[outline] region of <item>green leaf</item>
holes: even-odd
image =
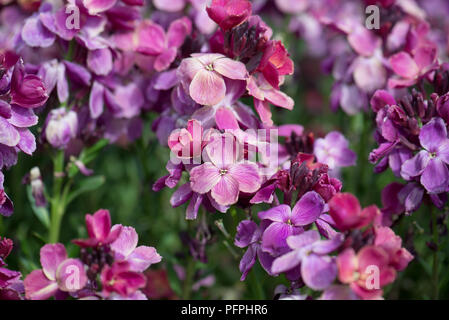
[[[33,212],[42,224],[48,229],[50,225],[49,213],[47,207],[40,207],[36,206],[35,200],[33,196],[32,195],[32,191],[31,186],[27,186],[27,195]]]
[[[67,200],[66,205],[73,201],[74,199],[84,193],[95,190],[102,186],[103,185],[105,181],[105,177],[103,176],[93,176],[95,177],[90,177],[83,179],[79,185],[78,189],[77,189],[70,193]]]

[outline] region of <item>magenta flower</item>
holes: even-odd
[[[103,269],[101,274],[102,292],[104,297],[109,297],[113,292],[117,293],[123,297],[127,297],[134,294],[138,289],[145,287],[146,279],[144,275],[135,271],[131,271],[129,262],[125,261],[118,262],[114,262],[111,266],[106,265]]]
[[[337,228],[341,231],[357,228],[361,228],[371,223],[380,213],[379,209],[374,205],[367,207],[362,210],[358,199],[353,195],[349,193],[338,193],[328,202],[330,215],[333,219]]]
[[[74,138],[75,138],[78,132],[78,122],[77,113],[71,110],[67,111],[64,106],[57,109],[53,109],[49,114],[46,120],[44,131],[44,135],[46,140],[54,147],[59,149],[63,149],[67,147],[68,143]]]
[[[224,134],[218,136],[204,148],[210,161],[194,168],[190,172],[190,181],[191,189],[200,194],[204,194],[210,192],[213,199],[219,204],[224,206],[235,204],[238,200],[240,192],[249,193],[254,193],[260,188],[261,180],[257,164],[250,162],[245,162],[239,159],[239,146],[233,135],[229,134]]]
[[[320,138],[315,140],[314,147],[314,153],[317,158],[318,162],[328,165],[331,170],[336,168],[343,167],[351,166],[355,165],[356,159],[356,155],[353,151],[349,149],[349,143],[345,137],[341,133],[334,131],[327,134],[325,138]]]
[[[314,230],[310,230],[298,235],[292,235],[287,238],[287,244],[294,251],[291,251],[273,261],[272,270],[272,274],[277,274],[291,270],[301,264],[301,275],[302,279],[307,286],[315,290],[322,290],[331,285],[337,275],[337,269],[335,259],[327,255],[338,248],[343,243],[343,236],[340,234],[329,240],[320,240],[320,236],[318,232]]]
[[[129,270],[137,272],[143,272],[152,264],[160,262],[162,258],[157,252],[154,247],[142,246],[137,247],[138,241],[138,235],[134,228],[130,227],[123,227],[120,225],[113,225],[111,232],[113,232],[117,229],[121,229],[120,235],[115,241],[111,243],[111,249],[113,249],[115,261],[127,261],[129,264]]]
[[[10,93],[11,99],[10,104],[15,104],[25,108],[36,108],[41,106],[47,101],[49,96],[45,87],[40,77],[30,74],[26,74],[23,68],[19,67],[15,67],[11,81],[11,88]]]
[[[192,57],[184,59],[178,69],[178,75],[185,90],[191,97],[195,101],[200,104],[209,106],[217,104],[225,97],[226,91],[226,85],[223,77],[236,80],[246,80],[248,77],[248,73],[244,64],[238,61],[235,61],[220,54],[192,54]]]
[[[92,215],[88,214],[85,216],[87,230],[89,237],[88,239],[81,239],[73,240],[72,242],[83,248],[88,247],[99,247],[105,245],[110,244],[116,240],[120,235],[122,228],[121,226],[117,226],[112,231],[111,226],[111,220],[109,210],[101,209]]]
[[[68,292],[75,292],[80,290],[87,284],[87,278],[84,266],[80,260],[68,258],[65,247],[61,244],[48,244],[42,247],[40,251],[40,258],[42,269],[32,271],[24,280],[25,294],[27,299],[36,300],[44,300],[56,295],[59,291]]]
[[[417,48],[414,50],[414,54],[412,55],[404,51],[402,51],[390,57],[389,61],[393,71],[400,77],[389,79],[388,84],[389,88],[396,88],[409,87],[415,84],[420,79],[424,77],[436,68],[438,64],[437,61],[437,48],[433,45],[426,45]]]
[[[156,71],[160,72],[168,68],[175,59],[177,54],[178,49],[182,46],[186,37],[192,32],[192,26],[191,22],[187,17],[183,17],[172,22],[169,27],[166,34],[161,26],[149,20],[141,22],[136,31],[135,37],[136,39],[136,51],[143,54],[153,56],[155,57],[154,66]]]
[[[202,140],[203,138],[203,128],[200,122],[192,119],[187,122],[187,128],[177,129],[171,133],[168,139],[168,145],[171,150],[173,154],[180,158],[195,158],[201,156],[202,148],[204,144]]]
[[[419,135],[419,141],[424,150],[419,151],[414,157],[404,162],[401,168],[401,176],[408,181],[412,178],[419,177],[421,183],[430,194],[435,194],[447,191],[449,186],[449,171],[447,167],[449,163],[449,140],[447,136],[447,130],[444,121],[440,118],[434,118],[421,128]]]
[[[211,6],[206,9],[208,14],[210,18],[214,21],[225,31],[229,30],[242,23],[248,19],[251,14],[252,10],[252,5],[250,1],[246,0],[212,0]]]
[[[21,300],[21,293],[23,293],[23,287],[21,279],[20,281],[21,274],[20,272],[8,269],[6,264],[4,260],[8,257],[13,247],[13,242],[9,239],[0,237],[0,300]]]
[[[325,203],[319,194],[314,191],[310,191],[305,193],[292,209],[287,205],[283,204],[262,212],[259,212],[258,215],[261,220],[268,220],[272,222],[268,228],[264,231],[262,238],[262,246],[263,250],[272,254],[273,255],[278,255],[285,252],[288,248],[286,240],[291,235],[296,235],[301,233],[304,231],[304,227],[316,221],[323,212]]]

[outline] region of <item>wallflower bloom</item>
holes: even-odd
[[[203,194],[210,192],[213,199],[220,205],[231,205],[237,202],[240,192],[249,193],[254,193],[260,188],[261,182],[258,167],[256,163],[241,161],[238,148],[238,143],[232,134],[224,134],[217,137],[204,148],[210,161],[194,168],[190,172],[190,184],[193,191]]]
[[[83,248],[90,247],[98,247],[104,245],[110,244],[115,241],[116,241],[120,234],[122,229],[123,228],[119,225],[112,229],[111,228],[111,218],[108,210],[101,209],[92,215],[88,214],[85,216],[87,230],[89,237],[88,239],[79,239],[71,241]]]
[[[13,242],[9,239],[0,237],[0,300],[18,300],[22,299],[21,295],[23,292],[23,285],[21,279],[20,281],[21,274],[20,272],[11,270],[6,267],[7,266],[4,260],[8,257],[13,247]]]
[[[309,230],[299,235],[295,235],[287,237],[287,245],[294,250],[274,260],[272,267],[272,273],[277,274],[293,269],[301,263],[301,275],[303,280],[307,286],[315,290],[322,290],[328,287],[334,280],[337,275],[337,268],[335,263],[335,259],[327,255],[338,248],[343,243],[343,237],[341,234],[329,240],[320,240],[320,236],[318,232],[314,230]]]
[[[329,212],[334,221],[337,228],[341,231],[345,231],[350,229],[359,228],[366,226],[374,220],[380,213],[379,209],[374,205],[362,209],[358,200],[355,196],[349,193],[337,193],[329,202]]]
[[[314,147],[314,153],[317,158],[318,162],[328,165],[331,170],[336,168],[343,167],[351,166],[355,165],[356,155],[353,151],[349,149],[349,143],[345,137],[341,133],[334,131],[327,134],[325,138],[320,138],[315,140]]]
[[[159,72],[167,69],[176,57],[178,49],[182,46],[186,37],[191,34],[192,28],[191,22],[187,17],[183,17],[172,22],[169,27],[166,34],[161,26],[149,20],[146,20],[140,23],[134,36],[136,39],[136,48],[137,52],[155,57],[154,66],[155,70]]]
[[[229,30],[238,25],[246,21],[251,14],[252,9],[252,5],[250,1],[244,0],[212,0],[211,6],[206,9],[208,14],[210,18],[214,21],[225,31]]]
[[[103,269],[101,276],[102,287],[103,287],[102,293],[104,297],[109,297],[113,292],[117,293],[123,297],[129,296],[135,293],[139,289],[144,288],[146,283],[146,279],[144,275],[140,273],[131,270],[129,262],[125,261],[121,261],[119,262],[115,262],[110,266],[106,265]]]
[[[449,140],[447,136],[447,132],[445,122],[440,118],[434,118],[421,128],[419,135],[419,141],[424,150],[419,151],[414,157],[404,162],[401,168],[401,174],[404,179],[409,180],[415,177],[420,177],[420,182],[429,193],[435,194],[447,191],[449,186],[449,171],[447,167],[449,163]]]
[[[313,191],[309,191],[301,197],[301,198],[292,209],[287,205],[283,204],[262,212],[259,212],[258,215],[261,220],[268,220],[272,222],[268,228],[264,231],[262,238],[262,246],[263,250],[272,254],[277,255],[285,252],[288,248],[286,240],[291,235],[296,235],[301,233],[304,231],[303,227],[315,222],[322,213],[325,205],[324,201],[319,194]]]
[[[40,251],[40,258],[42,269],[32,271],[24,280],[26,298],[33,300],[44,300],[56,295],[59,291],[68,292],[75,292],[83,288],[87,282],[87,277],[82,262],[77,259],[68,259],[65,247],[61,244],[48,244],[42,247]]]
[[[189,93],[192,99],[198,103],[204,105],[213,105],[217,104],[225,97],[226,89],[226,85],[223,77],[236,80],[247,80],[248,73],[244,64],[240,62],[230,59],[220,54],[192,54],[192,57],[184,59],[179,67],[177,72],[185,91]]]
[[[121,229],[120,235],[115,241],[111,243],[111,249],[113,249],[115,261],[127,261],[129,264],[129,270],[137,272],[143,272],[152,264],[160,262],[162,258],[157,252],[154,247],[142,246],[137,246],[138,242],[138,235],[134,228],[130,227],[124,227],[120,225],[114,225],[111,231],[112,233],[116,229]]]

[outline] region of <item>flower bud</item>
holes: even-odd
[[[64,149],[72,138],[76,137],[78,129],[78,123],[77,114],[73,111],[68,111],[64,108],[60,108],[51,111],[47,118],[44,134],[47,141],[54,147],[60,149]]]

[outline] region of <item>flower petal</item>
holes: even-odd
[[[299,226],[304,226],[309,224],[313,222],[320,216],[323,211],[324,207],[324,201],[320,195],[314,191],[309,191],[301,197],[292,210],[292,215],[291,220],[294,225]]]
[[[221,178],[217,184],[212,188],[211,196],[217,203],[224,206],[229,205],[235,204],[238,200],[239,190],[239,185],[238,181],[228,174],[224,174]]]
[[[65,247],[59,243],[54,244],[47,244],[43,246],[40,250],[40,261],[43,268],[43,272],[48,279],[54,281],[56,278],[56,272],[58,267],[67,257],[67,253]]]
[[[320,256],[312,254],[303,259],[301,266],[301,272],[302,278],[305,284],[310,288],[317,290],[323,290],[332,284],[337,275],[337,267],[334,259],[328,256]]]
[[[435,158],[430,160],[428,164],[424,170],[420,180],[422,185],[424,186],[429,193],[436,194],[443,192],[447,192],[449,185],[449,171],[445,163],[438,159]]]
[[[217,104],[225,97],[226,89],[225,83],[222,77],[215,72],[202,69],[197,72],[192,81],[189,87],[189,91],[191,98],[201,105],[213,105]]]
[[[193,191],[203,194],[208,192],[221,180],[220,176],[219,169],[211,163],[205,163],[201,165],[194,168],[190,171],[190,185]]]
[[[258,171],[258,166],[254,163],[241,163],[231,166],[228,171],[228,172],[232,177],[238,181],[239,186],[239,190],[246,193],[254,193],[260,188],[261,184],[261,178]]]

